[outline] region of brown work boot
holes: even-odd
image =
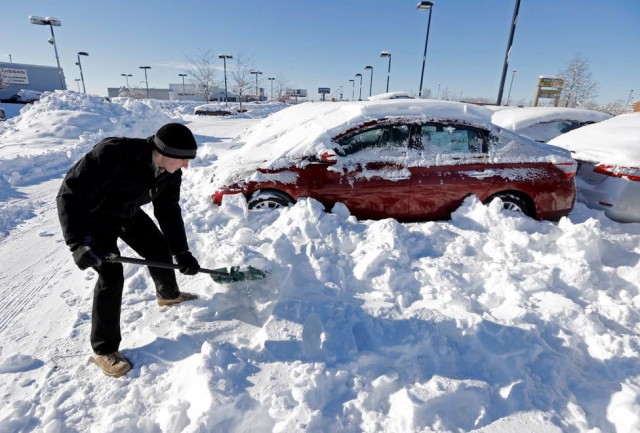
[[[120,377],[126,374],[132,367],[128,360],[119,352],[114,352],[104,355],[94,354],[93,359],[94,363],[108,376],[113,377]]]
[[[174,299],[166,299],[157,297],[157,301],[159,306],[168,306],[181,303],[187,301],[198,299],[198,295],[186,292],[182,292]]]

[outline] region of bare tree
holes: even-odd
[[[211,50],[200,50],[194,58],[187,57],[187,59],[190,63],[190,67],[185,71],[190,75],[191,80],[195,82],[197,94],[202,95],[208,103],[209,102],[211,94],[215,86],[215,60],[217,56],[213,54]]]
[[[275,93],[277,96],[276,95],[275,99],[282,102],[286,99],[286,90],[288,87],[289,83],[287,79],[283,76],[279,74],[276,78],[275,82],[276,86]]]
[[[581,106],[587,103],[588,100],[596,96],[597,84],[593,79],[588,59],[578,53],[574,58],[570,60],[566,68],[562,70],[558,73],[558,77],[564,79],[563,87],[560,95],[559,102],[559,106],[572,107]]]
[[[240,110],[242,110],[242,99],[244,94],[248,94],[250,93],[249,89],[252,83],[251,71],[254,69],[252,58],[245,59],[242,55],[235,56],[235,65],[231,72],[231,81],[232,91],[237,94],[240,104]]]

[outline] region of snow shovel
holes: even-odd
[[[268,272],[249,266],[243,269],[237,266],[233,266],[228,268],[222,268],[212,269],[200,268],[197,272],[210,274],[211,278],[217,283],[224,284],[252,280],[258,280],[268,277]],[[179,270],[181,267],[173,263],[169,263],[157,261],[126,257],[111,254],[104,258],[104,261],[112,263],[124,263],[171,269],[175,269]]]

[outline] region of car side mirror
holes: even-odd
[[[325,150],[319,154],[319,160],[324,163],[331,164],[335,164],[337,161],[337,154],[332,150]]]

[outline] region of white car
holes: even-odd
[[[592,110],[576,108],[550,107],[525,107],[515,108],[496,110],[492,117],[492,122],[497,125],[533,139],[539,142],[546,142],[560,135],[589,124],[596,123],[611,118],[610,114]]]
[[[588,207],[603,210],[608,217],[619,222],[640,222],[640,112],[620,115],[593,125],[589,125],[562,135],[550,141],[549,144],[565,148],[570,151],[579,164],[576,180],[578,200],[584,202]]]

